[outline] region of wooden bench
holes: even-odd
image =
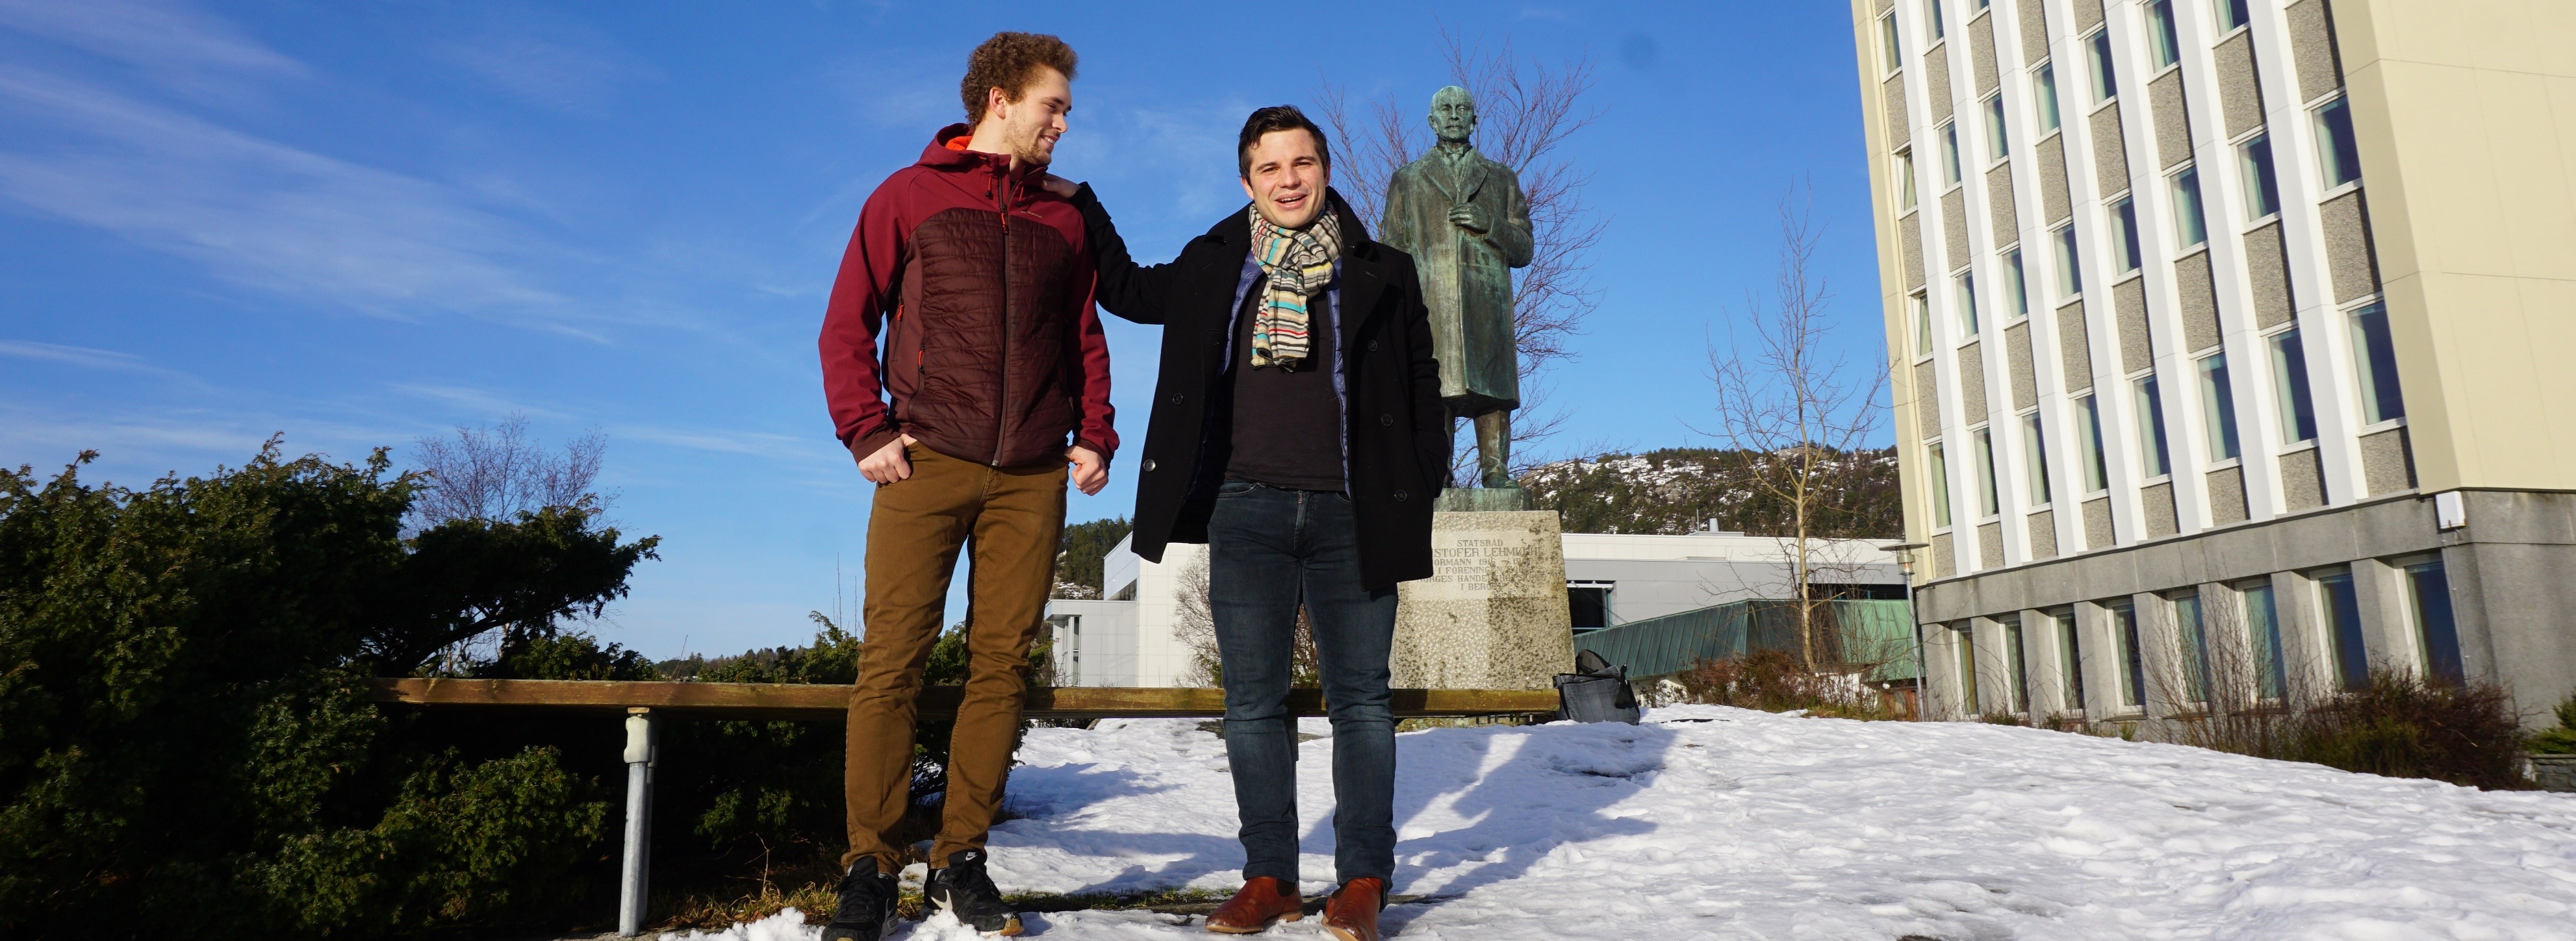
[[[653,766],[657,759],[659,718],[819,721],[844,721],[853,686],[833,684],[764,684],[673,681],[594,681],[425,678],[379,678],[371,680],[373,701],[390,706],[446,708],[574,710],[624,716],[624,757],[628,770],[619,925],[619,936],[633,937],[642,931],[647,873]],[[1030,687],[1025,694],[1023,717],[1040,719],[1220,717],[1225,713],[1221,689],[1185,688]],[[1392,689],[1391,708],[1396,718],[1504,716],[1551,713],[1558,707],[1555,690]],[[963,694],[962,686],[927,686],[916,700],[919,718],[953,718]],[[1320,689],[1292,689],[1287,703],[1295,716],[1326,715]]]

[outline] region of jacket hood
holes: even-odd
[[[1009,155],[991,154],[964,149],[963,140],[971,137],[972,127],[960,121],[937,131],[917,161],[917,165],[935,169],[958,170],[988,169],[999,175],[1009,174],[1024,179],[1046,171],[1046,166],[1025,166],[1013,169]]]

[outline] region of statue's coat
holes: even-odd
[[[1379,240],[1413,256],[1429,312],[1441,377],[1441,395],[1456,416],[1466,417],[1516,408],[1520,402],[1510,269],[1529,265],[1533,254],[1532,230],[1525,196],[1512,169],[1472,151],[1454,173],[1450,159],[1438,147],[1397,170],[1389,182]],[[1452,207],[1463,202],[1479,206],[1490,229],[1480,235],[1449,221]]]

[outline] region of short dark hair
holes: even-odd
[[[969,126],[979,123],[984,116],[989,89],[1002,88],[1008,101],[1016,102],[1021,99],[1039,67],[1053,68],[1069,81],[1076,76],[1077,56],[1068,44],[1055,35],[1005,31],[996,33],[971,52],[960,90]]]
[[[1240,134],[1238,143],[1239,175],[1248,179],[1252,150],[1261,137],[1272,132],[1301,129],[1311,136],[1323,165],[1329,170],[1331,160],[1327,135],[1294,105],[1278,105],[1257,109],[1250,114]]]

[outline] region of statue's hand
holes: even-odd
[[[1448,218],[1452,223],[1480,235],[1490,228],[1480,207],[1472,203],[1454,204]]]

